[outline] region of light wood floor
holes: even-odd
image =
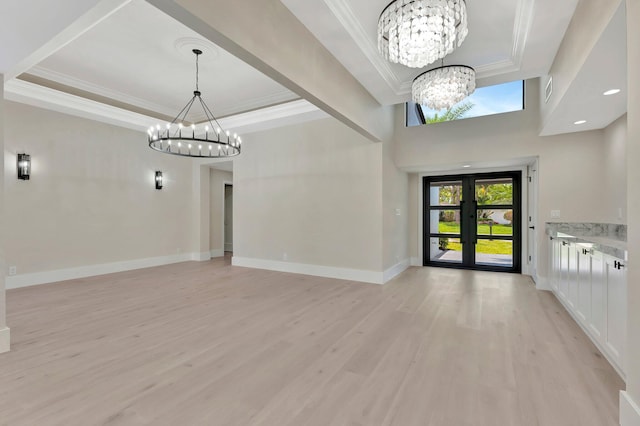
[[[392,283],[382,286],[233,267],[223,259],[200,263],[193,262],[8,291],[8,312],[13,341],[12,352],[0,356],[0,425],[266,425],[433,426],[490,425],[593,426],[617,425],[618,393],[624,383],[550,293],[536,291],[530,279],[516,275],[413,267]]]

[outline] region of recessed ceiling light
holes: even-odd
[[[472,166],[470,165],[463,165],[463,168],[469,168]]]
[[[610,89],[612,90],[605,91],[603,94],[603,95],[608,96],[616,94],[620,92],[622,90],[618,89]]]
[[[575,125],[579,125],[584,124],[588,121],[585,120],[581,120],[574,122]]]

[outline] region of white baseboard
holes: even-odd
[[[63,269],[50,271],[39,272],[6,277],[6,289],[13,289],[68,280],[119,272],[158,266],[194,260],[201,255],[197,253],[184,253],[175,255],[157,257],[102,264]]]
[[[383,284],[383,272],[334,267],[306,264],[260,259],[232,256],[232,265],[237,266],[300,274],[347,280],[357,281],[375,284]]]
[[[232,252],[233,250],[233,244],[231,243],[225,243],[224,246],[224,251],[227,251]]]
[[[210,255],[211,258],[223,257],[224,255],[224,249],[213,249],[215,250],[211,250]]]
[[[10,329],[7,327],[3,327],[5,328],[0,329],[0,354],[3,353],[8,352],[10,349]]]
[[[190,260],[197,261],[207,261],[211,259],[211,252],[207,251],[208,252],[193,253]]]
[[[626,391],[621,391],[619,403],[620,407],[620,426],[640,426],[640,407],[630,396]]]
[[[406,270],[410,265],[410,259],[406,259],[402,261],[384,271],[383,276],[383,283],[386,283],[394,278]]]
[[[550,291],[552,290],[546,277],[537,276],[537,277],[532,276],[533,279],[536,285],[536,289],[539,290]]]
[[[421,261],[420,261],[418,257],[411,257],[410,261],[410,265],[413,266],[423,266]]]

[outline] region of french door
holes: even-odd
[[[438,266],[471,269],[511,272],[521,272],[521,171],[509,172],[429,177],[423,179],[424,203],[423,233],[424,253],[423,265],[428,266]]]

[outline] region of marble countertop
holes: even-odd
[[[626,225],[596,224],[587,224],[581,223],[577,224],[563,223],[546,223],[546,234],[552,237],[576,243],[584,246],[627,261],[628,261],[626,235]],[[589,225],[599,225],[594,227]]]

